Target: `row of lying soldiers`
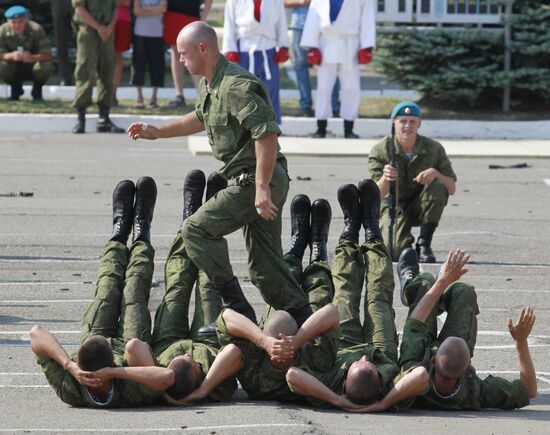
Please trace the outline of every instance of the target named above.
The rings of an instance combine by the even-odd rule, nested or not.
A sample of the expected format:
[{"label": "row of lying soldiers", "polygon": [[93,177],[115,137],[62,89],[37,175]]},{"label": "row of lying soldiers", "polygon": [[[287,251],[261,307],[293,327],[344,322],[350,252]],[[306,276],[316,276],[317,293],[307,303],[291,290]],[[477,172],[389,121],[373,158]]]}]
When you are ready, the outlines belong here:
[{"label": "row of lying soldiers", "polygon": [[[128,179],[119,183],[113,193],[113,235],[105,246],[100,265],[95,297],[82,318],[81,348],[70,356],[51,333],[37,325],[30,332],[32,348],[50,384],[62,401],[73,406],[116,407],[144,405],[162,401],[174,405],[189,405],[202,400],[229,401],[239,383],[251,399],[305,402],[321,407],[330,405],[357,412],[400,410],[411,406],[443,409],[522,408],[537,394],[536,377],[527,342],[536,317],[531,307],[522,309],[516,324],[509,320],[508,328],[518,351],[520,379],[511,381],[496,377],[479,378],[471,362],[476,340],[478,307],[474,287],[459,280],[465,273],[469,256],[460,250],[451,251],[437,275],[420,272],[416,250],[409,248],[402,252],[397,265],[401,302],[409,308],[399,351],[393,304],[394,282],[393,266],[379,229],[380,191],[372,179],[341,186],[337,196],[344,215],[344,229],[337,244],[331,268],[328,263],[327,242],[332,213],[329,202],[321,198],[311,203],[306,195],[296,195],[291,204],[292,239],[284,259],[307,295],[313,314],[300,325],[286,312],[266,307],[258,326],[243,294],[222,302],[206,277],[187,257],[179,230],[165,265],[166,292],[156,312],[153,329],[148,304],[153,274],[155,252],[151,244],[150,230],[157,193],[156,183],[149,177],[141,177],[136,185]],[[206,182],[204,174],[197,170],[189,172],[184,185],[184,221],[200,207],[206,184],[206,201],[226,186],[226,181],[214,172]],[[194,318],[190,327],[188,314],[192,289],[197,286]],[[302,269],[303,255],[310,246],[310,264]],[[446,311],[446,319],[438,334],[437,316]],[[363,288],[365,288],[363,323],[359,314]],[[364,242],[360,243],[360,230],[364,229]],[[131,247],[126,244],[132,231]]]}]

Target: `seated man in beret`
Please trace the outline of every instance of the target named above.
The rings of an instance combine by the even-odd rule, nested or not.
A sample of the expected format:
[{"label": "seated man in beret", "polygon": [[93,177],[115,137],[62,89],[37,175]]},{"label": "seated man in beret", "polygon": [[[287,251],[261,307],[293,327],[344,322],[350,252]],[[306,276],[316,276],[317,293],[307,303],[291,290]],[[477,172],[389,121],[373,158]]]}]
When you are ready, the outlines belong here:
[{"label": "seated man in beret", "polygon": [[[392,246],[388,246],[393,262],[397,260],[402,250],[413,245],[414,238],[411,233],[411,227],[420,225],[420,233],[417,240],[416,249],[421,263],[432,263],[436,261],[431,245],[434,233],[438,225],[449,196],[454,194],[456,187],[456,177],[444,148],[440,143],[418,134],[421,123],[421,110],[415,103],[406,101],[396,105],[391,113],[392,133],[372,148],[368,158],[369,175],[379,186],[382,198],[390,198],[390,183],[396,182],[396,193],[392,193],[396,201],[396,215],[393,229]],[[385,241],[389,244],[390,206],[385,200],[381,212],[381,225]]]},{"label": "seated man in beret", "polygon": [[4,14],[8,21],[0,26],[0,79],[4,81],[11,86],[11,93],[10,100],[17,101],[23,94],[23,81],[33,81],[33,86],[31,94],[34,101],[43,100],[42,88],[51,75],[52,71],[52,56],[49,39],[44,30],[39,24],[28,19],[28,11],[22,6],[12,6]]}]

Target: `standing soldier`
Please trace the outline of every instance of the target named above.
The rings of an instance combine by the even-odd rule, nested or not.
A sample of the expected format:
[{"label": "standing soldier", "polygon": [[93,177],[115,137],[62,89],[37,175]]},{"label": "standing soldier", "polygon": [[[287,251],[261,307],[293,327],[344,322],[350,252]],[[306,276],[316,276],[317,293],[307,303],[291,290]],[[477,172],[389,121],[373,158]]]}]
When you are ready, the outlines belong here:
[{"label": "standing soldier", "polygon": [[[397,181],[397,206],[395,232],[393,237],[395,249],[389,247],[395,261],[404,249],[412,246],[414,239],[411,233],[411,226],[420,226],[420,234],[415,246],[421,263],[432,263],[436,260],[431,247],[432,238],[440,220],[449,195],[453,195],[456,189],[456,176],[443,146],[438,142],[418,134],[421,123],[421,110],[414,102],[404,101],[395,106],[391,114],[392,124],[392,134],[373,147],[369,155],[368,165],[371,178],[378,183],[382,198],[388,194],[390,182]],[[382,209],[381,224],[384,235],[384,241],[388,242],[389,214],[389,206],[384,202]],[[395,166],[390,165],[393,147],[395,156]]]},{"label": "standing soldier", "polygon": [[71,0],[75,11],[75,20],[78,26],[77,39],[77,55],[75,73],[76,93],[73,105],[76,109],[78,114],[78,122],[73,129],[73,133],[84,133],[86,109],[92,104],[93,79],[97,72],[99,117],[97,125],[97,132],[104,132],[123,133],[124,129],[120,128],[113,124],[109,117],[110,108],[113,100],[115,56],[114,45],[114,29],[117,17],[116,12],[118,0]]},{"label": "standing soldier", "polygon": [[8,22],[0,26],[0,78],[11,86],[11,93],[10,100],[17,101],[23,93],[22,83],[26,80],[33,80],[32,96],[35,101],[43,100],[42,93],[42,87],[51,75],[52,69],[51,61],[52,57],[49,40],[43,29],[38,23],[28,20],[26,7],[16,5],[9,8],[5,13]]}]

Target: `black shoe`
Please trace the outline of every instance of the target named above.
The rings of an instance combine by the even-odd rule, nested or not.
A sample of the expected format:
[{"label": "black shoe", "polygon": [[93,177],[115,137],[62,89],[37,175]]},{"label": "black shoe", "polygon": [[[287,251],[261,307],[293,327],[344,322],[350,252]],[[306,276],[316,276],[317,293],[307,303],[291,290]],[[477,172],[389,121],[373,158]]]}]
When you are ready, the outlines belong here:
[{"label": "black shoe", "polygon": [[366,231],[365,236],[365,241],[382,240],[382,236],[379,224],[380,212],[380,191],[378,185],[371,179],[367,179],[360,182],[358,186],[360,197],[362,220],[363,225]]},{"label": "black shoe", "polygon": [[312,310],[308,303],[300,309],[295,311],[293,310],[287,310],[293,317],[296,321],[298,328],[300,328],[307,319],[311,316],[312,312]]},{"label": "black shoe", "polygon": [[310,247],[311,254],[310,259],[310,263],[317,261],[328,261],[328,256],[327,247],[329,231],[332,214],[331,207],[328,201],[324,199],[318,199],[311,205],[311,224]]},{"label": "black shoe", "polygon": [[135,186],[133,182],[129,180],[122,180],[114,189],[112,198],[113,216],[113,228],[112,235],[110,240],[126,244],[132,227],[134,214],[134,204]]},{"label": "black shoe", "polygon": [[291,238],[288,249],[285,254],[292,254],[300,260],[303,258],[304,252],[310,241],[310,221],[311,203],[309,197],[303,194],[299,194],[294,197],[290,205],[291,221]]},{"label": "black shoe", "polygon": [[410,305],[409,301],[405,293],[406,285],[420,273],[419,266],[419,259],[416,252],[413,248],[406,248],[401,253],[398,260],[397,271],[400,282],[400,296],[402,304],[406,306]]},{"label": "black shoe", "polygon": [[200,169],[190,170],[185,179],[183,187],[183,210],[182,217],[184,221],[196,212],[202,204],[202,199],[206,181],[205,174]]},{"label": "black shoe", "polygon": [[200,336],[207,336],[216,335],[216,327],[215,323],[210,323],[212,324],[205,325],[200,327],[197,331],[197,335]]},{"label": "black shoe", "polygon": [[32,89],[31,94],[33,101],[44,101],[42,91],[43,84],[42,83],[34,82],[33,85]]},{"label": "black shoe", "polygon": [[361,225],[359,191],[355,185],[351,184],[347,184],[340,187],[337,194],[338,200],[344,215],[344,228],[340,238],[358,242],[359,238],[359,232]]},{"label": "black shoe", "polygon": [[353,133],[353,131],[354,121],[344,120],[344,137],[347,139],[358,139],[359,137],[357,134]]},{"label": "black shoe", "polygon": [[301,116],[304,117],[314,117],[314,112],[312,109],[312,108],[301,109]]},{"label": "black shoe", "polygon": [[97,132],[102,133],[125,133],[125,129],[119,127],[112,122],[109,117],[105,117],[107,118],[99,118],[97,123],[96,130]]},{"label": "black shoe", "polygon": [[359,139],[359,136],[356,134],[352,132],[348,132],[350,133],[345,133],[344,136],[347,139]]},{"label": "black shoe", "polygon": [[215,287],[221,297],[224,306],[230,308],[246,317],[256,324],[256,316],[253,308],[244,295],[236,276],[232,280],[221,286]]},{"label": "black shoe", "polygon": [[86,119],[85,121],[86,113],[86,109],[84,108],[77,108],[78,120],[77,124],[73,127],[72,132],[76,134],[81,134],[85,133],[85,127]]},{"label": "black shoe", "polygon": [[205,202],[207,201],[212,197],[218,192],[228,187],[228,182],[226,178],[225,178],[216,171],[215,171],[210,174],[206,183],[206,193]]},{"label": "black shoe", "polygon": [[431,246],[433,235],[437,227],[437,224],[427,224],[421,225],[419,237],[417,241],[416,248],[420,263],[436,263],[436,258],[431,248]]},{"label": "black shoe", "polygon": [[134,209],[133,242],[140,241],[151,243],[150,230],[157,194],[157,187],[153,178],[145,176],[147,177],[141,177],[136,184],[135,202]]},{"label": "black shoe", "polygon": [[317,120],[317,131],[310,136],[313,138],[326,138],[327,120]]},{"label": "black shoe", "polygon": [[23,87],[21,83],[15,83],[11,85],[10,84],[11,92],[9,99],[11,101],[19,101],[20,98],[24,93]]}]

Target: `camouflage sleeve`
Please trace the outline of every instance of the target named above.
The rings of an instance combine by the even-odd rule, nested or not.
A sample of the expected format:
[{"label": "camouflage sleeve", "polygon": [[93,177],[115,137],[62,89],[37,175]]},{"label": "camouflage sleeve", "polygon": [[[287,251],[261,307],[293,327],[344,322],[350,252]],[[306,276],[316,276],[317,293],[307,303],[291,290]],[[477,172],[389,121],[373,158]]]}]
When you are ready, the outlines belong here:
[{"label": "camouflage sleeve", "polygon": [[37,30],[36,34],[38,49],[38,53],[45,54],[50,54],[51,52],[50,41],[43,28],[43,27],[39,26]]},{"label": "camouflage sleeve", "polygon": [[480,408],[486,408],[509,409],[521,408],[529,405],[529,398],[526,390],[520,380],[509,381],[499,377],[489,376],[481,381],[480,390]]},{"label": "camouflage sleeve", "polygon": [[399,364],[402,370],[407,370],[414,367],[425,366],[429,363],[429,358],[430,344],[430,338],[427,327],[425,323],[415,319],[408,318],[405,323],[400,351],[400,359]]},{"label": "camouflage sleeve", "polygon": [[439,152],[439,156],[436,169],[444,175],[456,181],[457,177],[453,169],[450,161],[443,146],[440,144]]},{"label": "camouflage sleeve", "polygon": [[86,405],[86,403],[82,397],[81,393],[80,385],[76,379],[65,369],[52,359],[42,356],[37,356],[36,361],[42,368],[48,382],[54,390],[56,394],[63,402],[76,407],[82,407]]},{"label": "camouflage sleeve", "polygon": [[332,368],[335,362],[337,353],[339,347],[340,329],[339,327],[335,327],[310,341],[304,346],[301,358],[301,362],[302,368],[306,368],[315,372],[325,372]]},{"label": "camouflage sleeve", "polygon": [[0,32],[0,54],[4,54],[8,52],[8,49],[5,38],[3,36],[3,32]]},{"label": "camouflage sleeve", "polygon": [[384,166],[388,163],[388,159],[385,158],[384,148],[386,144],[386,139],[385,139],[377,144],[370,150],[368,160],[368,165],[369,177],[376,182],[378,182],[382,176]]},{"label": "camouflage sleeve", "polygon": [[244,128],[250,131],[252,140],[258,139],[273,134],[280,134],[281,131],[275,119],[275,115],[267,94],[261,83],[258,83],[252,80],[245,80],[241,81],[235,81],[229,89],[226,96],[230,114],[235,117]]}]

